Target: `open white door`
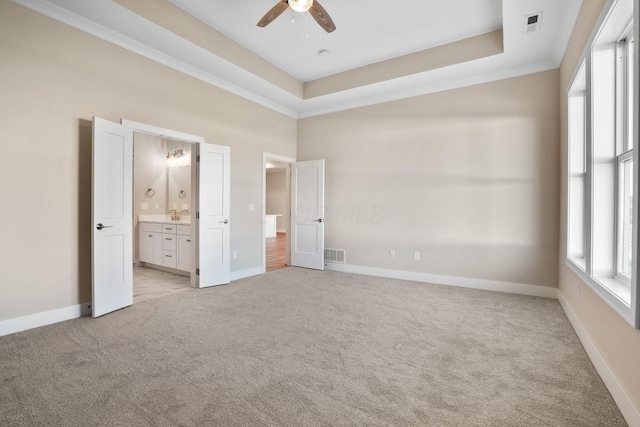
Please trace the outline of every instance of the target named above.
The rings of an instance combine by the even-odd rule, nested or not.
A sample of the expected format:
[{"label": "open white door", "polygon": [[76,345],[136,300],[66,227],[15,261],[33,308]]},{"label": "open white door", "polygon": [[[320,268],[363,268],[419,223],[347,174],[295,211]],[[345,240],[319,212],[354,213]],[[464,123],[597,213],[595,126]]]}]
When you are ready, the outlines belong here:
[{"label": "open white door", "polygon": [[97,317],[133,304],[133,286],[132,269],[133,263],[132,206],[133,134],[131,129],[122,125],[94,117],[93,122],[92,191],[92,316]]},{"label": "open white door", "polygon": [[291,164],[291,265],[320,270],[324,270],[324,160],[316,160],[314,161],[296,162]]},{"label": "open white door", "polygon": [[198,205],[196,219],[196,231],[198,235],[197,269],[198,273],[198,287],[202,288],[217,285],[230,283],[230,147],[202,143],[198,143]]}]

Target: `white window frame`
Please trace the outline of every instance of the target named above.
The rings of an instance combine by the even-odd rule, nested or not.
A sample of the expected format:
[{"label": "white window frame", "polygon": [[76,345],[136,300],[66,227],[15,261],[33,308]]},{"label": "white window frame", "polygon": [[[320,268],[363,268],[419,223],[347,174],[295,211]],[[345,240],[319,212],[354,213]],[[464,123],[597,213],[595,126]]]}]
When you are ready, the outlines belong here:
[{"label": "white window frame", "polygon": [[[638,228],[638,151],[638,92],[638,45],[634,42],[633,111],[633,148],[627,151],[625,143],[629,127],[624,118],[619,122],[625,108],[619,95],[628,93],[627,88],[616,86],[616,123],[613,132],[615,156],[605,162],[615,162],[613,176],[608,171],[594,173],[594,144],[608,144],[601,138],[594,142],[594,123],[600,135],[609,132],[607,123],[611,123],[610,118],[594,115],[595,111],[608,103],[594,105],[594,100],[602,102],[600,98],[595,98],[593,93],[594,83],[594,69],[593,56],[595,51],[608,43],[618,42],[638,34],[638,6],[635,0],[609,0],[606,5],[590,38],[566,94],[568,105],[576,94],[575,87],[579,85],[578,79],[583,66],[586,72],[585,121],[584,150],[586,159],[586,181],[584,187],[584,202],[585,260],[572,258],[570,237],[571,223],[570,205],[571,201],[570,185],[572,173],[570,167],[571,151],[567,157],[567,233],[565,237],[567,245],[566,263],[589,287],[635,328],[640,328],[637,243],[640,235]],[[633,159],[633,188],[632,269],[630,278],[620,273],[621,217],[619,194],[620,188],[620,164]],[[594,232],[608,252],[611,245],[611,253],[603,256],[603,245],[594,246]],[[568,151],[573,144],[570,133],[572,126],[569,121],[567,128]],[[612,203],[607,209],[594,205],[594,190],[598,196],[595,204]],[[616,70],[616,85],[620,80],[620,72],[627,73],[628,67],[625,63],[624,70]],[[606,231],[604,241],[602,230],[611,227],[612,245]],[[597,145],[596,155],[603,150],[608,150],[608,145]],[[633,30],[626,25],[631,15],[634,19]],[[611,186],[611,197],[606,196],[602,189]],[[618,31],[616,38],[611,39],[612,32]],[[602,169],[600,156],[597,167]],[[598,268],[594,270],[594,251],[596,264]],[[568,121],[573,117],[569,110]],[[613,208],[614,216],[608,215]],[[597,90],[602,97],[602,89]]]},{"label": "white window frame", "polygon": [[[586,161],[586,141],[587,133],[586,128],[587,118],[586,67],[586,63],[582,62],[569,88],[568,101],[568,116],[570,122],[568,126],[568,147],[567,172],[568,176],[567,187],[568,194],[567,215],[567,258],[583,271],[587,269],[586,263],[588,250],[587,245],[588,239],[586,227],[588,221],[586,208],[587,204],[588,184]],[[575,213],[575,208],[572,204],[573,198],[573,188],[572,181],[579,177],[582,184],[582,190],[580,195],[582,199],[582,211],[577,212],[581,218],[582,228],[577,238],[573,233],[575,227],[570,226]],[[574,148],[577,138],[580,145],[582,167],[578,174],[572,164],[575,159]],[[574,125],[571,121],[578,116],[580,121],[579,126]],[[579,100],[579,110],[575,110],[575,100]],[[575,238],[581,239],[581,244],[576,245]]]}]

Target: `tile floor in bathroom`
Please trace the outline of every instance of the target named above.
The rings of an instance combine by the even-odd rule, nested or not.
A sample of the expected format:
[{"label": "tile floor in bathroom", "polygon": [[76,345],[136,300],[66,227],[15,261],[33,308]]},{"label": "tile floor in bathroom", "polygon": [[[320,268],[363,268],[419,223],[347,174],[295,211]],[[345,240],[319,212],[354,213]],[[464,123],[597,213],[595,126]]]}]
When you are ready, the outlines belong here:
[{"label": "tile floor in bathroom", "polygon": [[188,277],[141,266],[134,266],[133,271],[133,304],[143,301],[186,291],[193,289],[190,284],[190,278]]}]

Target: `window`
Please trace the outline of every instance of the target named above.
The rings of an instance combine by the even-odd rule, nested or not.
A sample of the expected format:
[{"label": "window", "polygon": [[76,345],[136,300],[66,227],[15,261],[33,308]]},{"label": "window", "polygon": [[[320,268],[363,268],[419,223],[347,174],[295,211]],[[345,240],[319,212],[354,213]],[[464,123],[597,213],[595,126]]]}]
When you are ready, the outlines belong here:
[{"label": "window", "polygon": [[635,94],[637,74],[635,67],[635,47],[633,29],[634,0],[610,0],[591,41],[568,92],[568,155],[567,174],[568,194],[567,259],[568,265],[599,295],[629,322],[638,328],[636,288],[634,220],[637,214],[636,192],[638,176],[634,166],[637,122],[633,112],[637,110]]},{"label": "window", "polygon": [[618,97],[617,108],[620,113],[618,117],[618,144],[617,167],[618,172],[617,193],[617,255],[616,277],[630,283],[632,273],[633,243],[632,235],[633,225],[633,151],[634,147],[633,134],[633,105],[634,47],[633,37],[630,28],[625,34],[622,40],[618,41],[617,51],[617,71],[616,78],[618,86],[617,91]]},{"label": "window", "polygon": [[569,196],[568,211],[569,215],[568,228],[568,257],[582,269],[586,269],[585,209],[586,175],[585,139],[586,113],[586,82],[585,65],[584,62],[570,90],[568,102],[569,126],[569,161],[568,168],[569,178],[568,187]]}]

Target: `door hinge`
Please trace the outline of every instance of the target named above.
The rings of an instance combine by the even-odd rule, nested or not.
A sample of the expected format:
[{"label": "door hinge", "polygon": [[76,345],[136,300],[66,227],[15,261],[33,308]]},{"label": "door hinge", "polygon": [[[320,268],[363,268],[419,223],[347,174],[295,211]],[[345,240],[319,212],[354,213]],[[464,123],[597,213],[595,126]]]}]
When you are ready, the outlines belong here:
[{"label": "door hinge", "polygon": [[198,267],[196,270],[196,275],[199,275],[200,273],[200,271]]},{"label": "door hinge", "polygon": [[200,155],[197,155],[196,158],[196,162],[200,162]]},{"label": "door hinge", "polygon": [[196,212],[196,219],[199,219],[199,212]]}]

